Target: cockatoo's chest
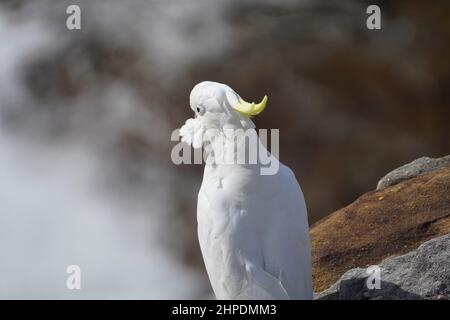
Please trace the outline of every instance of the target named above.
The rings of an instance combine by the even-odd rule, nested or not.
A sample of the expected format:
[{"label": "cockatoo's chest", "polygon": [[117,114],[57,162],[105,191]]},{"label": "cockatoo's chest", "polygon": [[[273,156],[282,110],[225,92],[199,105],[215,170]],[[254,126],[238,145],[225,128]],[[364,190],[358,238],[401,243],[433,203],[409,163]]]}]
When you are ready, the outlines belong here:
[{"label": "cockatoo's chest", "polygon": [[223,245],[224,242],[230,241],[240,233],[238,229],[242,228],[244,221],[248,218],[248,214],[254,212],[249,207],[248,202],[241,196],[240,187],[236,186],[233,189],[228,186],[229,178],[225,177],[213,181],[211,180],[203,184],[199,194],[197,215],[199,236],[201,244],[204,248],[204,244],[211,246]]},{"label": "cockatoo's chest", "polygon": [[245,276],[244,257],[250,255],[254,248],[254,244],[258,242],[258,229],[256,212],[246,199],[242,198],[237,188],[232,189],[228,188],[230,181],[226,181],[231,177],[224,177],[221,183],[203,184],[199,193],[197,214],[198,224],[198,234],[200,246],[208,274],[216,295],[221,298],[233,296],[233,292],[239,292]]},{"label": "cockatoo's chest", "polygon": [[256,248],[254,244],[261,241],[260,237],[270,225],[271,217],[275,210],[269,207],[274,203],[269,197],[263,193],[269,178],[261,178],[260,174],[255,174],[247,169],[237,168],[206,173],[199,193],[197,213],[199,242],[205,259],[218,264],[228,260],[230,254],[236,254],[236,248],[247,254]]}]

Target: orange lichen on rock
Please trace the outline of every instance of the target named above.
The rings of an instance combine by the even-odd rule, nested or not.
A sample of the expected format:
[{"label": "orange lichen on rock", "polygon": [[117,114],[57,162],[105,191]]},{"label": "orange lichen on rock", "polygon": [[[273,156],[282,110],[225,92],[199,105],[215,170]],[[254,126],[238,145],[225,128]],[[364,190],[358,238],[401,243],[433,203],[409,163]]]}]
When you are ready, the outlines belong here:
[{"label": "orange lichen on rock", "polygon": [[368,192],[346,207],[337,211],[326,218],[313,225],[311,229],[313,273],[314,288],[316,292],[322,291],[338,280],[345,271],[355,267],[362,267],[377,263],[390,256],[403,254],[415,249],[423,242],[435,237],[450,233],[450,167],[424,174],[378,191]]}]

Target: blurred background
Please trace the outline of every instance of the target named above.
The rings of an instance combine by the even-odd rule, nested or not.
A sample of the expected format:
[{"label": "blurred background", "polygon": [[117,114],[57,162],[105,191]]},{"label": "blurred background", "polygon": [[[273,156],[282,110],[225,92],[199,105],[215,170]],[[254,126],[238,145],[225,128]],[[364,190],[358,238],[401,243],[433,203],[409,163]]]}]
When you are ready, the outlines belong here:
[{"label": "blurred background", "polygon": [[[305,194],[311,224],[351,202],[363,193],[374,189],[379,178],[392,169],[424,155],[434,157],[450,153],[450,1],[377,1],[382,13],[382,30],[366,29],[366,7],[373,1],[241,0],[122,1],[118,0],[1,0],[0,5],[0,218],[0,298],[212,298],[211,291],[200,255],[196,234],[196,198],[202,176],[202,165],[172,165],[170,134],[192,115],[188,105],[190,89],[202,80],[225,82],[248,100],[257,100],[267,93],[270,106],[254,120],[258,128],[280,128],[280,159],[294,170]],[[66,285],[66,267],[72,264],[81,266],[81,290],[67,290]],[[66,7],[75,3],[81,7],[81,30],[67,30]]]}]

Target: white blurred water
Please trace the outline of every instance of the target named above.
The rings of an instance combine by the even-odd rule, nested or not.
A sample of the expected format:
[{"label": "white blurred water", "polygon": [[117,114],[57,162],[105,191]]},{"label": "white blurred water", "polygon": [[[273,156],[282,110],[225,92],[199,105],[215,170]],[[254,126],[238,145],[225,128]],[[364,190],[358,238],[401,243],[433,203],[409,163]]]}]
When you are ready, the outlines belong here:
[{"label": "white blurred water", "polygon": [[[20,72],[36,57],[50,54],[67,41],[59,37],[61,33],[53,29],[42,6],[27,19],[19,14],[0,10],[0,35],[4,44],[0,48],[0,298],[68,298],[72,299],[89,298],[144,298],[157,299],[198,297],[205,288],[198,273],[184,265],[175,254],[162,244],[158,236],[164,228],[173,202],[170,198],[170,186],[164,182],[169,176],[159,167],[149,167],[141,174],[161,183],[128,190],[126,183],[116,187],[107,184],[114,181],[115,154],[111,152],[111,145],[121,132],[131,126],[152,141],[165,137],[164,143],[169,143],[168,127],[156,116],[142,111],[142,103],[126,85],[118,83],[99,85],[104,114],[95,126],[85,124],[97,96],[88,93],[75,101],[64,101],[72,105],[72,117],[77,126],[63,141],[55,142],[39,136],[42,126],[58,119],[41,120],[54,115],[38,114],[41,106],[28,95]],[[67,290],[66,285],[66,267],[73,264],[81,266],[81,290]],[[13,130],[5,115],[12,112],[30,118],[29,125]],[[30,10],[26,5],[21,12]]]},{"label": "white blurred water", "polygon": [[[196,292],[198,279],[197,275],[189,271],[159,245],[156,238],[152,237],[159,223],[151,223],[159,214],[153,210],[164,210],[156,205],[146,208],[114,200],[97,185],[102,164],[93,151],[81,146],[72,145],[58,148],[28,143],[1,131],[0,146],[0,197],[1,201],[0,228],[0,250],[2,258],[0,264],[0,298],[151,298],[155,299],[192,297]],[[82,272],[82,289],[71,291],[66,288],[66,267],[72,264],[80,265]],[[155,203],[159,199],[151,199],[145,203]],[[152,215],[152,220],[147,219],[147,215]]]}]

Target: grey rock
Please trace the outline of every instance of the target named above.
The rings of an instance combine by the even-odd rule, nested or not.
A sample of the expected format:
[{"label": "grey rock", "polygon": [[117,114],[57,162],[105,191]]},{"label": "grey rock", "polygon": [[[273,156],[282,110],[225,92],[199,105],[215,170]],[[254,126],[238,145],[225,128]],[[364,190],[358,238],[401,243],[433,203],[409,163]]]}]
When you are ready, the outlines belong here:
[{"label": "grey rock", "polygon": [[445,167],[450,166],[450,155],[439,158],[422,157],[413,161],[390,172],[381,179],[379,181],[377,185],[377,190],[396,184],[400,182],[414,177],[420,174],[425,173],[444,168]]},{"label": "grey rock", "polygon": [[369,289],[367,285],[367,280],[370,275],[366,273],[366,269],[360,268],[352,269],[348,271],[333,285],[328,289],[315,295],[314,299],[325,300],[405,300],[427,299],[446,300],[450,298],[450,234],[445,236],[430,240],[422,244],[418,249],[404,255],[388,258],[379,264],[380,270],[380,289]]}]

